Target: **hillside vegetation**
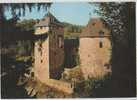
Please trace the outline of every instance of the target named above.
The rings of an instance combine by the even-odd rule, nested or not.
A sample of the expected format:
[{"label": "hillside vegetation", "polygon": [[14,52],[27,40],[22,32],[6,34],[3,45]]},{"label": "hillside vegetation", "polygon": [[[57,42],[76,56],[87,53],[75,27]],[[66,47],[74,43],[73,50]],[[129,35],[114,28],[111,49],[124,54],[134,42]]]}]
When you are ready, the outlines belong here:
[{"label": "hillside vegetation", "polygon": [[64,31],[64,35],[65,39],[67,37],[73,37],[73,36],[77,37],[78,34],[75,33],[81,33],[84,26],[71,24],[66,22],[63,22],[64,26],[65,26]]},{"label": "hillside vegetation", "polygon": [[[65,38],[67,37],[71,37],[75,34],[72,33],[81,33],[84,26],[79,25],[75,25],[67,22],[63,22],[64,28],[64,34]],[[35,27],[34,26],[36,22],[36,20],[32,19],[28,20],[24,19],[26,20],[23,20],[17,23],[18,28],[19,27],[22,27],[24,29],[30,31],[28,30],[33,30],[34,32]]]}]

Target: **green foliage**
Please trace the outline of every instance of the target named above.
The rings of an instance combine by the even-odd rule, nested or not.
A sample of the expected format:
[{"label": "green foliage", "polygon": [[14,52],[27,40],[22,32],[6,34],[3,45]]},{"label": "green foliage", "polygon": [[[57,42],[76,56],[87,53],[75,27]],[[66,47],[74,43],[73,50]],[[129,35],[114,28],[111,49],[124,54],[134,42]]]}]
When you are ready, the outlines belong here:
[{"label": "green foliage", "polygon": [[17,45],[15,45],[16,49],[17,55],[21,55],[19,56],[24,55],[30,56],[32,54],[33,50],[33,45],[32,41],[28,40],[24,41],[17,41]]},{"label": "green foliage", "polygon": [[17,26],[22,28],[23,29],[27,31],[34,30],[34,26],[36,21],[33,19],[31,19],[27,20],[25,19],[21,21],[16,24]]},{"label": "green foliage", "polygon": [[72,95],[79,97],[91,97],[95,96],[95,95],[98,91],[102,91],[103,89],[108,87],[109,85],[110,80],[111,82],[111,75],[109,74],[107,75],[102,78],[103,77],[97,78],[91,78],[87,80],[84,80],[80,82],[76,82],[75,85],[74,90],[74,94]]},{"label": "green foliage", "polygon": [[[73,37],[74,35],[73,33],[81,33],[83,28],[83,26],[79,25],[75,25],[65,22],[63,23],[65,28],[64,30],[64,34],[65,38]],[[78,36],[74,36],[76,37],[78,37]]]},{"label": "green foliage", "polygon": [[[128,85],[122,86],[124,85],[119,83],[115,85],[115,88],[113,88],[115,92],[113,92],[113,96],[118,96],[116,97],[123,96],[135,96],[135,88],[133,88],[136,86],[135,82],[131,82],[130,80],[134,77],[134,81],[135,80],[136,72],[136,37],[136,33],[135,28],[136,30],[135,18],[136,18],[135,14],[136,3],[134,2],[115,2],[111,2],[107,3],[102,3],[99,5],[100,9],[99,12],[104,18],[110,26],[112,31],[111,30],[112,40],[112,61],[111,59],[112,65],[112,74],[115,81],[124,83],[126,78],[127,81],[130,81],[130,86]],[[118,93],[115,91],[119,91]],[[125,90],[127,91],[122,91]],[[131,87],[132,85],[133,87]]]},{"label": "green foliage", "polygon": [[22,61],[26,62],[30,60],[31,58],[31,56],[17,56],[16,59],[18,61]]},{"label": "green foliage", "polygon": [[6,4],[0,4],[0,14],[3,20],[4,19],[6,18],[5,12],[4,14],[5,10],[11,11],[12,15],[12,17],[19,16],[24,16],[26,12],[26,9],[29,9],[30,13],[31,12],[33,8],[37,8],[38,11],[42,9],[46,9],[44,10],[47,11],[47,7],[51,5],[53,3],[10,3]]},{"label": "green foliage", "polygon": [[110,3],[100,3],[99,5],[100,9],[97,11],[107,22],[111,28],[112,30],[112,40],[113,44],[118,43],[125,45],[126,45],[130,44],[128,45],[133,46],[135,45],[135,37],[134,39],[135,33],[134,34],[135,30],[135,4],[134,2],[116,3],[112,2]]}]

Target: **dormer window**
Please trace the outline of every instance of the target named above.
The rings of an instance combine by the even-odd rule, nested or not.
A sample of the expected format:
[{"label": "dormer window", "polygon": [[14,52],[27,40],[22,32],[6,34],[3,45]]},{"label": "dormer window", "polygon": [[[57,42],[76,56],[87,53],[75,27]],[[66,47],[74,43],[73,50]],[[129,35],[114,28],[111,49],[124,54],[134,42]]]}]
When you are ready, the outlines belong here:
[{"label": "dormer window", "polygon": [[95,23],[92,23],[93,26],[95,26]]},{"label": "dormer window", "polygon": [[103,30],[102,32],[101,30],[99,33],[100,36],[103,36],[104,34]]},{"label": "dormer window", "polygon": [[62,36],[58,36],[58,47],[61,48],[63,47],[63,37]]}]

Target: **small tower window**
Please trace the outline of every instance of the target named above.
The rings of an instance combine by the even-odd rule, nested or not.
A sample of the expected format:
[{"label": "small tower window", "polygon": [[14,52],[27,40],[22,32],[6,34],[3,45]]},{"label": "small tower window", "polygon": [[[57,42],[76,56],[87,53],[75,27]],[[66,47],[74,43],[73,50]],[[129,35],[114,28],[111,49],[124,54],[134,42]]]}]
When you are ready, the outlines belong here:
[{"label": "small tower window", "polygon": [[99,32],[100,40],[99,47],[102,48],[103,46],[103,40],[104,32],[102,31]]},{"label": "small tower window", "polygon": [[63,37],[62,36],[58,36],[58,47],[61,48],[63,47],[63,43],[62,40],[63,42]]},{"label": "small tower window", "polygon": [[95,26],[95,23],[92,23],[93,26]]},{"label": "small tower window", "polygon": [[31,72],[31,77],[34,77],[34,72]]},{"label": "small tower window", "polygon": [[103,46],[103,42],[100,42],[99,45],[100,48],[104,47]]}]

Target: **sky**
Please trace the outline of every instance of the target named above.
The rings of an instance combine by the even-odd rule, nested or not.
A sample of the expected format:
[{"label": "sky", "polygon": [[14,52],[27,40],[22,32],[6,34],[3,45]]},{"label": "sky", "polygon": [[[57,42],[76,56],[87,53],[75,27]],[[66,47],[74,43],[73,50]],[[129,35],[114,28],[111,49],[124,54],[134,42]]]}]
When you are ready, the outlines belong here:
[{"label": "sky", "polygon": [[[91,4],[85,2],[77,3],[78,2],[74,3],[75,2],[71,3],[73,2],[65,3],[66,2],[62,3],[64,2],[60,3],[53,3],[50,9],[50,11],[59,21],[64,22],[68,22],[72,24],[81,25],[86,25],[91,17],[98,17],[100,16],[95,13],[94,12],[95,9],[97,9],[97,7]],[[26,15],[19,18],[22,20],[25,19],[39,19],[43,18],[43,16],[47,13],[44,9],[39,11],[38,13],[36,8],[33,8],[32,12],[29,12],[29,11],[27,8]],[[10,12],[8,11],[7,10],[6,14],[9,19],[11,16]]]}]

